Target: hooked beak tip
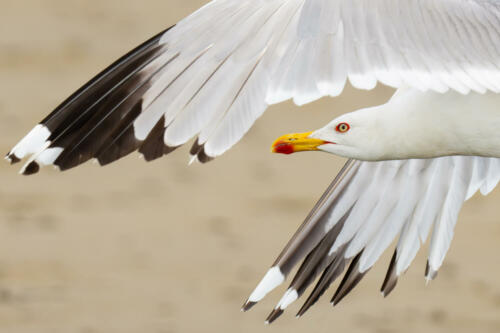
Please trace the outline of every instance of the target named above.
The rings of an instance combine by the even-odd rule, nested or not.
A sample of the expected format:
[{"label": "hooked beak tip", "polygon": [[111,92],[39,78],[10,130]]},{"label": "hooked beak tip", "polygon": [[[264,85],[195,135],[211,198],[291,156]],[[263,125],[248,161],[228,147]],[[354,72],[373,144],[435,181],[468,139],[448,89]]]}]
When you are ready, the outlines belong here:
[{"label": "hooked beak tip", "polygon": [[282,140],[278,140],[272,145],[271,150],[272,153],[291,154],[295,152],[294,147],[292,144],[286,142],[280,141]]}]

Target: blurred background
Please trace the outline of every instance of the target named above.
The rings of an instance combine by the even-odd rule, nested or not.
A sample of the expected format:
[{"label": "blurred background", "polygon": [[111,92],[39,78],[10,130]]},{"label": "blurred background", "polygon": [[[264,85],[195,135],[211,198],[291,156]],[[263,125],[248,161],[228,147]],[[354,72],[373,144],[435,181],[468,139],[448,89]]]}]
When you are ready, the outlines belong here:
[{"label": "blurred background", "polygon": [[[424,282],[425,248],[419,255],[392,295],[386,300],[378,293],[392,252],[386,254],[349,297],[334,309],[328,304],[334,288],[301,320],[294,319],[299,303],[269,328],[264,326],[264,319],[280,298],[285,285],[247,313],[239,312],[242,304],[345,161],[323,153],[308,153],[286,156],[269,154],[269,145],[280,134],[318,128],[339,114],[365,106],[383,103],[392,93],[391,89],[382,88],[370,93],[348,90],[338,99],[324,99],[302,108],[286,103],[272,107],[243,140],[227,154],[206,165],[187,166],[187,149],[182,149],[153,163],[145,163],[134,154],[104,169],[90,163],[62,174],[48,168],[36,176],[22,177],[17,174],[19,167],[0,162],[0,332],[74,333],[262,332],[439,332],[449,330],[456,332],[498,332],[500,328],[500,273],[498,255],[500,249],[499,190],[487,197],[473,196],[461,212],[454,242],[437,280],[426,287]],[[201,0],[28,0],[0,0],[0,151],[5,153],[37,122],[67,96],[116,58],[162,29],[173,24],[205,3]]]}]

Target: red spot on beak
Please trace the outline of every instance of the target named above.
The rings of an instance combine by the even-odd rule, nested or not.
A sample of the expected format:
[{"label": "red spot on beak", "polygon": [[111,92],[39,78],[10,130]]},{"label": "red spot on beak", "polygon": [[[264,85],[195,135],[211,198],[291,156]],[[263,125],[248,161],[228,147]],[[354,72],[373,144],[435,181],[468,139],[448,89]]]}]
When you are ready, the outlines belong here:
[{"label": "red spot on beak", "polygon": [[286,154],[290,154],[294,153],[294,149],[293,145],[290,144],[285,142],[280,141],[276,143],[273,148],[273,152],[278,153]]}]

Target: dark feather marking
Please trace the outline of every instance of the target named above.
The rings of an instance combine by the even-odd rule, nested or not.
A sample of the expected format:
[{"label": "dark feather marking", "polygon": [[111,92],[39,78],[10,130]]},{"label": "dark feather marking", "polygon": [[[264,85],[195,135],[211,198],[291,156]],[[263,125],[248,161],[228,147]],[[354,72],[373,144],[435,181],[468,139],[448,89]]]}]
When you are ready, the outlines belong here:
[{"label": "dark feather marking", "polygon": [[[209,76],[201,85],[194,94],[190,98],[187,102],[183,108],[184,109],[194,100],[201,90],[205,87],[208,82],[223,65],[229,58],[232,54],[231,52],[226,58],[221,61],[213,72]],[[208,48],[202,52],[173,80],[155,99],[160,95],[174,82],[187,71],[187,69],[191,67],[195,62],[208,51]],[[198,156],[198,160],[203,163],[205,163],[213,159],[202,152],[202,148],[200,148],[197,153],[202,153]],[[177,147],[171,148],[173,152]],[[196,140],[195,144],[198,142]],[[193,150],[194,146],[193,147],[191,150]],[[194,155],[196,154],[191,154]]]},{"label": "dark feather marking", "polygon": [[[232,53],[221,61],[214,71],[210,75],[201,85],[194,94],[190,98],[186,104],[183,108],[184,109],[192,102],[207,83],[224,64],[232,54]],[[202,163],[210,162],[213,158],[205,154],[203,148],[199,146],[198,152],[197,150],[198,160]],[[187,69],[191,67],[198,59],[208,51],[208,49],[201,53],[173,80],[173,82],[177,80],[181,75],[185,73]],[[175,150],[178,147],[170,147],[171,151]],[[161,92],[163,93],[171,84],[170,84]],[[194,143],[197,144],[198,140]],[[194,146],[190,149],[193,150]],[[191,154],[194,155],[196,154]]]},{"label": "dark feather marking", "polygon": [[135,138],[134,131],[132,127],[126,125],[134,121],[141,112],[141,106],[142,100],[140,100],[125,117],[122,121],[126,129],[122,129],[124,126],[120,126],[115,129],[115,133],[120,133],[116,135],[112,133],[111,137],[116,137],[115,139],[103,146],[95,154],[101,166],[102,165],[107,165],[133,152],[140,146],[141,142]]},{"label": "dark feather marking", "polygon": [[307,256],[300,267],[290,285],[290,288],[295,289],[300,297],[311,283],[312,284],[319,273],[325,270],[336,258],[336,253],[329,255],[328,254],[331,248],[344,226],[345,222],[352,211],[352,206],[327,234],[323,239]]},{"label": "dark feather marking", "polygon": [[[323,271],[327,271],[329,268],[334,270],[333,273],[337,270],[339,266],[342,266],[340,272],[336,275],[332,275],[330,283],[343,271],[344,267],[342,264],[345,260],[343,257],[344,250],[347,245],[341,246],[337,252],[330,255],[328,254],[331,248],[344,226],[345,222],[352,211],[352,206],[313,250],[307,255],[292,281],[288,290],[295,290],[300,298],[309,285],[313,283],[318,274]],[[276,315],[275,311],[269,315],[271,316]],[[332,268],[332,262],[335,262]],[[321,283],[321,278],[319,284]]]},{"label": "dark feather marking", "polygon": [[253,306],[257,304],[256,302],[252,302],[246,301],[248,302],[245,302],[241,309],[244,312],[249,311]]},{"label": "dark feather marking", "polygon": [[428,279],[433,280],[437,277],[438,273],[438,272],[431,269],[430,266],[429,262],[427,260],[425,272],[425,277]]},{"label": "dark feather marking", "polygon": [[203,148],[203,144],[200,145],[199,142],[199,138],[196,138],[196,139],[192,146],[190,150],[190,155],[194,156],[198,154],[202,149]]},{"label": "dark feather marking", "polygon": [[353,260],[350,265],[343,279],[333,297],[331,301],[333,305],[337,305],[361,280],[367,272],[368,270],[362,273],[359,270],[359,260],[363,252],[362,250]]},{"label": "dark feather marking", "polygon": [[[315,246],[321,241],[321,239],[309,249],[307,249],[307,252],[301,248],[305,238],[311,234],[312,230],[306,230],[309,223],[319,213],[319,217],[313,222],[313,228],[323,228],[323,239],[325,234],[324,227],[324,222],[325,214],[333,208],[336,202],[335,199],[327,205],[327,200],[338,187],[339,183],[343,180],[350,181],[345,177],[352,177],[352,175],[346,176],[351,170],[356,171],[359,164],[354,163],[354,160],[348,160],[342,169],[321,197],[298,230],[294,235],[280,255],[272,266],[275,267],[279,267],[281,273],[286,276],[294,266],[296,262],[302,259],[302,254],[303,252],[307,253],[312,251]],[[249,309],[254,306],[256,302],[250,304],[246,301],[242,310]],[[337,198],[341,198],[345,187],[345,183],[344,186],[338,194]],[[296,243],[298,244],[293,244],[295,240],[299,238],[299,234],[303,238]],[[350,210],[344,215],[348,217]],[[293,253],[300,250],[301,254]],[[331,256],[335,259],[335,254]],[[286,271],[282,270],[285,266]]]},{"label": "dark feather marking", "polygon": [[[136,139],[133,124],[141,112],[134,112],[133,115],[124,120],[120,119],[118,122],[118,127],[110,131],[109,137],[102,137],[108,133],[106,132],[99,135],[93,133],[92,137],[100,138],[103,142],[96,155],[102,164],[108,164],[132,152],[143,145],[145,143]],[[171,147],[164,144],[159,144],[162,139],[165,129],[164,127],[160,133],[150,136],[150,140],[145,144],[143,149],[146,153],[145,156],[148,161],[170,153],[178,147]],[[159,76],[166,66],[178,57],[180,53],[177,53],[151,75],[145,85],[139,87],[131,96],[127,96],[122,102],[129,103],[133,103],[136,97],[142,97],[133,107],[143,112],[142,96],[149,88],[152,84],[150,82],[154,77]],[[155,102],[160,95],[174,82],[203,55],[206,51],[202,52],[184,69],[159,93],[154,97],[149,105],[145,107],[147,111],[148,106]],[[80,156],[78,164],[85,161]],[[106,123],[111,123],[111,121],[106,120]],[[127,112],[127,109],[119,106]],[[141,79],[139,75],[137,79]]]},{"label": "dark feather marking", "polygon": [[41,121],[51,132],[51,136],[49,140],[53,141],[69,127],[82,116],[82,114],[98,100],[103,97],[103,92],[110,92],[116,84],[123,81],[141,69],[146,64],[161,53],[158,49],[162,49],[162,46],[158,47],[158,43],[163,35],[173,27],[169,27],[123,56],[105,69],[84,85],[64,101],[57,107],[46,117]]},{"label": "dark feather marking", "polygon": [[[124,129],[116,136],[114,136],[113,142],[119,145],[123,142],[127,142],[134,147],[130,146],[129,149],[125,150],[121,156],[117,156],[117,159],[133,151],[144,144],[140,141],[135,139],[135,133],[133,129],[133,125],[136,118],[124,125]],[[177,147],[171,147],[164,144],[160,145],[160,135],[158,132],[146,145],[148,151],[144,155],[146,160],[150,161],[174,151]],[[208,49],[202,52],[168,84],[157,94],[145,108],[142,112],[147,112],[148,107],[157,101],[158,97],[162,95],[166,90],[208,51]],[[161,140],[163,141],[163,137],[165,130],[165,125],[162,126]],[[178,57],[178,54],[169,60],[169,64],[173,60]],[[131,138],[121,138],[122,135],[129,136]],[[108,149],[116,149],[111,146],[110,145]],[[162,117],[164,124],[166,119]],[[104,150],[100,153],[104,154]],[[111,160],[107,163],[113,162]]]},{"label": "dark feather marking", "polygon": [[270,324],[272,323],[281,316],[284,312],[283,310],[279,309],[274,309],[269,315],[266,320],[266,324]]},{"label": "dark feather marking", "polygon": [[209,156],[205,153],[204,146],[202,146],[201,150],[198,152],[197,157],[198,161],[202,163],[207,163],[213,160],[215,158],[210,156]]},{"label": "dark feather marking", "polygon": [[197,138],[194,143],[190,150],[190,155],[195,156],[196,156],[199,162],[203,163],[207,163],[213,160],[214,158],[215,157],[208,156],[205,152],[204,145],[206,144],[200,144],[199,142],[199,138]]},{"label": "dark feather marking", "polygon": [[159,45],[159,40],[168,29],[167,29],[136,48],[115,62],[96,76],[70,96],[45,118],[41,122],[50,132],[48,139],[51,143],[51,147],[56,147],[67,148],[60,138],[65,137],[68,132],[70,137],[74,132],[79,130],[99,109],[95,107],[107,96],[132,77],[144,67],[159,56],[166,45]]},{"label": "dark feather marking", "polygon": [[314,305],[329,287],[341,274],[344,271],[346,264],[349,260],[344,258],[345,248],[346,250],[346,244],[343,247],[339,249],[335,255],[335,259],[330,263],[324,271],[313,290],[297,314],[297,316],[301,316],[313,305]]},{"label": "dark feather marking", "polygon": [[[354,160],[348,160],[342,169],[330,185],[289,242],[276,260],[272,266],[277,266],[285,276],[292,270],[296,263],[306,256],[320,241],[324,237],[325,231],[322,223],[322,218],[327,211],[331,211],[335,205],[338,199],[342,197],[345,187],[350,180],[345,178],[352,176],[359,164],[354,163]],[[332,202],[327,205],[328,200],[332,194],[340,186],[344,186],[340,191],[336,198],[332,200]]]},{"label": "dark feather marking", "polygon": [[26,166],[23,172],[23,175],[30,175],[34,174],[38,172],[40,168],[39,164],[35,161],[32,161]]},{"label": "dark feather marking", "polygon": [[65,110],[66,117],[62,119],[58,128],[51,133],[49,140],[60,143],[60,139],[68,136],[67,133],[70,135],[79,129],[101,111],[102,113],[102,106],[107,105],[110,109],[113,104],[113,100],[116,100],[120,97],[126,95],[126,92],[133,91],[132,87],[144,77],[142,73],[149,64],[161,54],[162,47],[159,47],[150,51],[155,56],[144,60],[141,64],[137,64],[133,71],[129,75],[119,82],[114,81],[110,81],[110,86],[103,87],[103,89],[96,92],[95,96],[92,96],[87,99],[78,100],[79,104],[74,104],[71,109]]},{"label": "dark feather marking", "polygon": [[138,152],[142,153],[146,161],[151,161],[155,159],[159,158],[169,153],[174,151],[178,147],[172,147],[165,145],[164,141],[165,125],[165,117],[163,116],[157,123],[151,131],[140,147]]},{"label": "dark feather marking", "polygon": [[[123,96],[128,91],[117,91],[123,101],[113,108],[113,104],[117,101],[113,99],[103,105],[95,112],[93,117],[80,127],[80,129],[69,133],[63,137],[51,144],[51,146],[57,146],[66,147],[54,163],[59,166],[62,171],[78,165],[88,160],[93,157],[112,134],[114,130],[118,128],[123,119],[128,119],[127,115],[131,112],[136,116],[141,112],[140,104],[131,105],[135,100],[131,95]],[[141,98],[137,95],[142,95],[146,89],[143,85],[138,94],[136,90],[135,98]]]},{"label": "dark feather marking", "polygon": [[396,276],[397,248],[394,252],[383,283],[381,289],[381,291],[384,297],[387,297],[392,291],[395,287],[397,283],[398,279],[397,274]]},{"label": "dark feather marking", "polygon": [[21,159],[20,159],[14,154],[9,155],[9,152],[6,156],[10,159],[10,164],[15,164],[21,161]]},{"label": "dark feather marking", "polygon": [[[55,146],[70,147],[70,149],[65,149],[57,159],[54,164],[58,165],[62,171],[82,163],[95,156],[95,153],[109,140],[113,141],[113,133],[120,133],[142,112],[142,106],[140,102],[144,94],[153,85],[152,81],[160,76],[167,66],[176,56],[153,69],[153,72],[147,75],[139,73],[130,79],[121,87],[109,95],[96,105],[97,110],[91,118],[78,130],[70,134],[51,144],[51,146]],[[127,115],[132,111],[134,111],[131,117]]]}]

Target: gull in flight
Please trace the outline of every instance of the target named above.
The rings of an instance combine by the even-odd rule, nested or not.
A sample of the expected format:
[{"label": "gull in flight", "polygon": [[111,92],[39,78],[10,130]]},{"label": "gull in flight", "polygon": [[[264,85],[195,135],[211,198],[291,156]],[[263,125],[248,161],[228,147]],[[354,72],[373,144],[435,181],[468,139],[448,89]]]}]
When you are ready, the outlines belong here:
[{"label": "gull in flight", "polygon": [[381,291],[385,297],[393,290],[400,275],[406,271],[423,243],[430,238],[426,280],[435,278],[449,248],[460,208],[475,192],[490,193],[500,178],[500,1],[496,0],[214,0],[178,23],[149,40],[118,60],[74,93],[29,132],[5,157],[12,163],[28,158],[21,172],[27,175],[38,172],[41,166],[52,165],[64,171],[94,158],[104,166],[137,150],[149,162],[194,139],[190,153],[193,160],[205,163],[220,155],[238,142],[269,105],[290,99],[300,106],[324,96],[339,96],[348,80],[355,88],[372,90],[378,82],[398,89],[388,103],[345,114],[313,132],[281,136],[272,146],[274,152],[287,153],[316,150],[346,157],[348,161],[243,306],[246,311],[285,280],[294,267],[300,265],[288,289],[267,320],[271,323],[312,284],[317,282],[297,315],[303,315],[345,270],[331,302],[336,304],[351,291],[397,237],[398,241]]}]

